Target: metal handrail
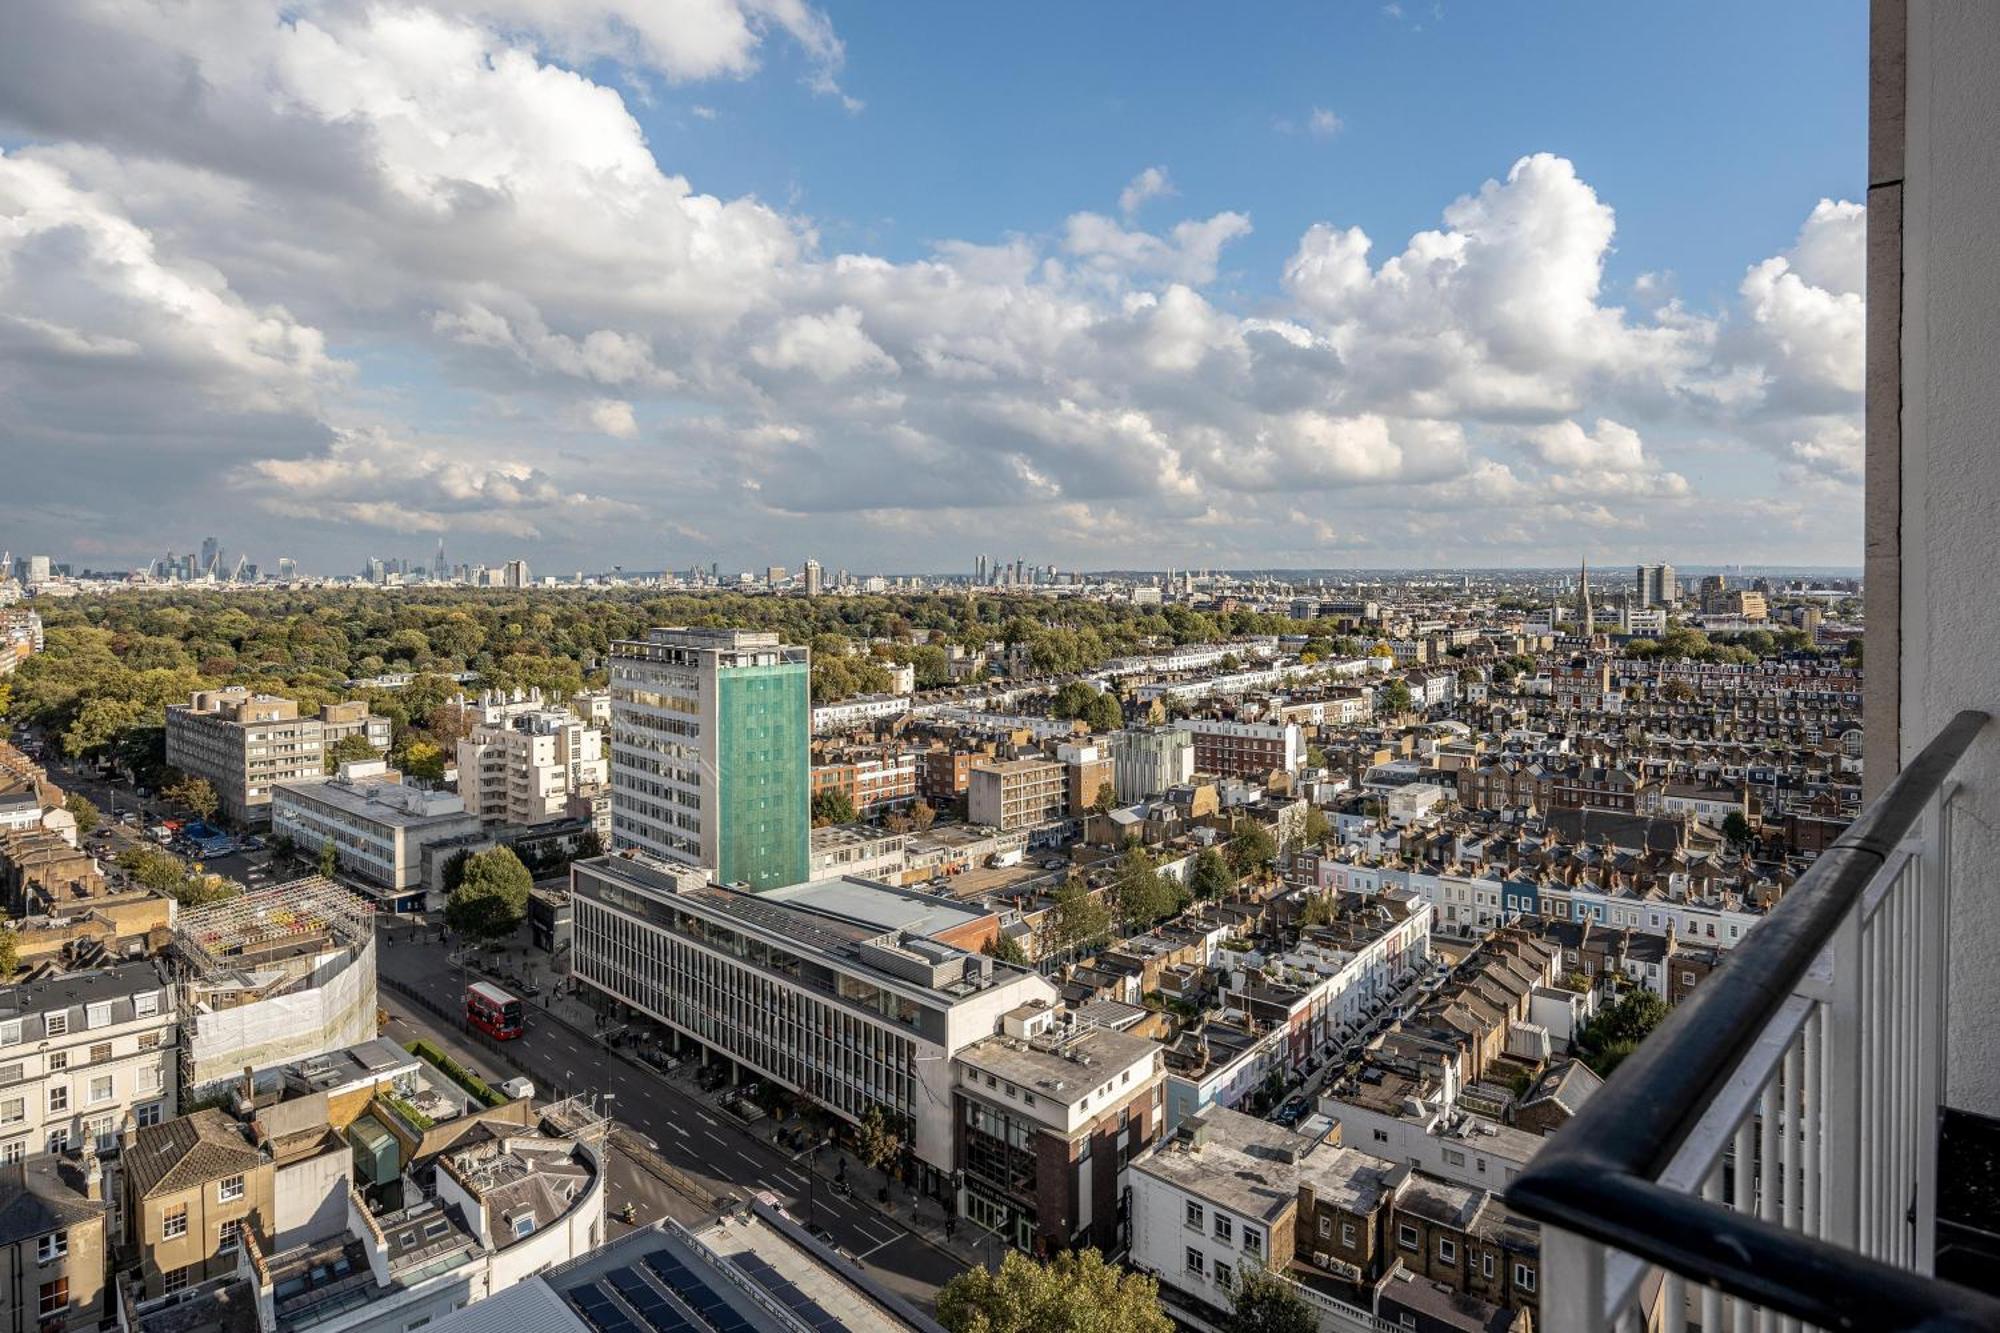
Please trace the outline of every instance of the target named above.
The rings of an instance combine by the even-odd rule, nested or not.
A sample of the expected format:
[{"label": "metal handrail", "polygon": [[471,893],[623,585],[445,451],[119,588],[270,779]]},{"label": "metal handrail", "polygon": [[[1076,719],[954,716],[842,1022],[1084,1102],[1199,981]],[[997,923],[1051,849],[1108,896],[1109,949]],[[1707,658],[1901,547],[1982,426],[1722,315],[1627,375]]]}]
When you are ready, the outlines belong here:
[{"label": "metal handrail", "polygon": [[2000,1299],[1885,1263],[1657,1183],[1761,1032],[1793,993],[1884,863],[1989,720],[1987,713],[1969,710],[1958,713],[1785,895],[1741,949],[1667,1018],[1506,1189],[1507,1203],[1533,1219],[1581,1235],[1767,1308],[1823,1328],[1934,1333],[2000,1329]]}]

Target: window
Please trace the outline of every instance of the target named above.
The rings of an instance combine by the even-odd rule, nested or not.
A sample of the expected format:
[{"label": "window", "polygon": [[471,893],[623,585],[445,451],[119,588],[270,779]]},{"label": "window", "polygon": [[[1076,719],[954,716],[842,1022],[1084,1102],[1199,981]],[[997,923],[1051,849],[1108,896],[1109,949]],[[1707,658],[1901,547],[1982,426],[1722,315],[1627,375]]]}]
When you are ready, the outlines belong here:
[{"label": "window", "polygon": [[135,1117],[137,1125],[143,1127],[155,1126],[163,1122],[163,1108],[161,1103],[155,1102],[146,1104],[136,1108]]},{"label": "window", "polygon": [[1216,1239],[1226,1242],[1230,1241],[1232,1237],[1233,1225],[1232,1220],[1226,1215],[1216,1214],[1213,1219],[1213,1234]]},{"label": "window", "polygon": [[1217,1262],[1214,1266],[1213,1281],[1217,1287],[1227,1290],[1232,1286],[1233,1274],[1229,1264],[1222,1262]]},{"label": "window", "polygon": [[48,1263],[65,1256],[68,1251],[66,1229],[42,1235],[38,1240],[37,1249],[37,1259],[39,1263]]},{"label": "window", "polygon": [[51,1053],[48,1058],[48,1069],[52,1072],[59,1072],[69,1068],[69,1053],[65,1051],[57,1051]]},{"label": "window", "polygon": [[0,1046],[12,1046],[20,1043],[22,1036],[22,1023],[17,1019],[0,1024]]},{"label": "window", "polygon": [[70,1142],[70,1130],[68,1126],[62,1126],[48,1131],[46,1145],[47,1151],[53,1154],[67,1152]]},{"label": "window", "polygon": [[162,1038],[160,1032],[146,1032],[139,1035],[136,1047],[141,1051],[147,1051],[159,1049],[162,1043]]},{"label": "window", "polygon": [[1318,1234],[1322,1239],[1331,1237],[1332,1232],[1332,1219],[1322,1215],[1318,1221]]},{"label": "window", "polygon": [[1398,1224],[1398,1242],[1401,1247],[1415,1252],[1419,1247],[1417,1231],[1413,1225],[1407,1224]]},{"label": "window", "polygon": [[1357,1245],[1356,1228],[1352,1223],[1343,1223],[1341,1229],[1341,1242],[1343,1246],[1352,1249]]},{"label": "window", "polygon": [[1374,1141],[1380,1143],[1386,1143],[1390,1140],[1387,1132],[1379,1128],[1372,1131]]},{"label": "window", "polygon": [[165,1293],[172,1294],[184,1290],[189,1286],[191,1269],[187,1265],[170,1271],[163,1275],[163,1288]]},{"label": "window", "polygon": [[218,1224],[218,1243],[216,1253],[222,1255],[234,1253],[239,1246],[242,1219],[227,1219]]},{"label": "window", "polygon": [[430,1323],[432,1319],[430,1315],[425,1315],[411,1321],[404,1325],[405,1333],[414,1333],[414,1331],[422,1328]]},{"label": "window", "polygon": [[25,1097],[15,1097],[0,1101],[0,1125],[9,1125],[19,1123],[25,1119]]},{"label": "window", "polygon": [[67,1278],[61,1277],[40,1284],[38,1295],[38,1316],[44,1318],[59,1314],[69,1308],[69,1290]]},{"label": "window", "polygon": [[516,1237],[524,1237],[534,1233],[536,1220],[532,1214],[526,1214],[515,1219],[513,1223],[513,1230]]},{"label": "window", "polygon": [[93,1077],[89,1085],[89,1101],[94,1104],[110,1100],[114,1097],[114,1080],[112,1075],[107,1074]]},{"label": "window", "polygon": [[1185,1204],[1185,1225],[1197,1230],[1201,1229],[1204,1221],[1204,1210],[1201,1204],[1190,1201]]},{"label": "window", "polygon": [[1205,1273],[1205,1263],[1203,1251],[1189,1246],[1186,1250],[1186,1271],[1199,1277]]},{"label": "window", "polygon": [[1514,1268],[1514,1286],[1523,1291],[1533,1292],[1536,1287],[1536,1272],[1525,1264],[1517,1263]]},{"label": "window", "polygon": [[1456,1243],[1448,1238],[1439,1238],[1437,1252],[1438,1259],[1445,1264],[1456,1265]]},{"label": "window", "polygon": [[51,1012],[44,1016],[44,1035],[49,1037],[64,1035],[68,1033],[68,1015],[66,1011]]},{"label": "window", "polygon": [[1490,1252],[1481,1255],[1481,1276],[1490,1280],[1494,1275],[1495,1262],[1493,1256]]},{"label": "window", "polygon": [[1691,971],[1683,971],[1682,976],[1682,984],[1685,986],[1693,986],[1696,982],[1696,974]]},{"label": "window", "polygon": [[89,1063],[96,1064],[107,1062],[113,1058],[113,1044],[109,1042],[95,1043],[90,1047],[89,1056]]},{"label": "window", "polygon": [[184,1203],[168,1208],[163,1215],[162,1235],[164,1239],[173,1239],[185,1236],[187,1229],[187,1207]]},{"label": "window", "polygon": [[1442,1152],[1443,1158],[1449,1165],[1461,1167],[1465,1165],[1466,1158],[1464,1152],[1446,1147]]},{"label": "window", "polygon": [[109,1025],[112,1020],[112,1006],[110,1002],[98,1002],[89,1004],[86,1008],[86,1027],[92,1029]]},{"label": "window", "polygon": [[136,1016],[151,1016],[159,1013],[159,997],[158,992],[145,992],[134,996],[134,1011]]},{"label": "window", "polygon": [[223,1202],[237,1201],[244,1197],[245,1190],[244,1177],[239,1174],[224,1179],[219,1182],[217,1188],[218,1201]]},{"label": "window", "polygon": [[1242,1232],[1242,1248],[1246,1254],[1261,1255],[1263,1251],[1263,1235],[1260,1229],[1246,1225]]}]

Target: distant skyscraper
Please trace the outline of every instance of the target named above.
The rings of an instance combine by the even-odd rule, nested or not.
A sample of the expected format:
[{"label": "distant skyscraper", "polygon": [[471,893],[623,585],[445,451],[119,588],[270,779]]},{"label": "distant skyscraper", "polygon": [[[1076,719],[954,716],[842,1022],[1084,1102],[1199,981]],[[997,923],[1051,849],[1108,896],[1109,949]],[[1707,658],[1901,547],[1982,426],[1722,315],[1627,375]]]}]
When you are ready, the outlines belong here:
[{"label": "distant skyscraper", "polygon": [[212,535],[204,539],[201,546],[198,570],[203,575],[219,572],[216,569],[220,554],[219,540]]},{"label": "distant skyscraper", "polygon": [[776,633],[710,629],[654,628],[644,641],[614,641],[610,657],[613,849],[632,848],[712,869],[720,880],[762,891],[804,881],[810,872],[810,650],[781,643]]},{"label": "distant skyscraper", "polygon": [[818,596],[824,591],[824,579],[822,567],[816,559],[808,558],[803,565],[804,592],[809,596]]},{"label": "distant skyscraper", "polygon": [[787,577],[787,569],[782,566],[773,565],[767,567],[766,576],[767,587],[774,588]]},{"label": "distant skyscraper", "polygon": [[444,539],[440,536],[437,545],[432,571],[434,579],[441,582],[447,579],[449,572],[449,565],[447,564]]},{"label": "distant skyscraper", "polygon": [[512,589],[519,589],[531,586],[531,575],[527,561],[519,559],[514,559],[506,562],[503,575],[503,586]]},{"label": "distant skyscraper", "polygon": [[1638,605],[1642,608],[1668,605],[1678,600],[1678,588],[1674,567],[1669,564],[1637,565],[1635,576],[1635,592]]},{"label": "distant skyscraper", "polygon": [[278,576],[281,581],[289,581],[295,578],[297,574],[297,566],[293,558],[286,556],[280,556],[278,563]]}]

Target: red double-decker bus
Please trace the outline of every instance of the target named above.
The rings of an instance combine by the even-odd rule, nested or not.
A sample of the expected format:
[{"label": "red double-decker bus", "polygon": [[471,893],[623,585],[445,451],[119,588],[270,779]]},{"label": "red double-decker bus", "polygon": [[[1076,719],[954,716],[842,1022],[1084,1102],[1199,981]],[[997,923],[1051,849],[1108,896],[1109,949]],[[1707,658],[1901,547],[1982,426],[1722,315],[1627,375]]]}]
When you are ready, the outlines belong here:
[{"label": "red double-decker bus", "polygon": [[494,1038],[504,1040],[520,1037],[525,1029],[525,1007],[523,1001],[484,981],[468,984],[465,993],[465,1008],[468,1025]]}]

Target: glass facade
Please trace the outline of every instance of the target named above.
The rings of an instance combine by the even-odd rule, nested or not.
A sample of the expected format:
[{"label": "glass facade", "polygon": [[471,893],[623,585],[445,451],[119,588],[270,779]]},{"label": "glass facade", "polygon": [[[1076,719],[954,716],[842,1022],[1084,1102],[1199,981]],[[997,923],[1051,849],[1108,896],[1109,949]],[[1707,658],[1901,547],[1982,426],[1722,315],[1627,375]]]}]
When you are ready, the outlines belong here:
[{"label": "glass facade", "polygon": [[810,693],[808,668],[800,662],[727,668],[717,674],[716,751],[719,772],[720,838],[717,870],[720,881],[762,890],[804,882],[809,876],[810,836]]}]

